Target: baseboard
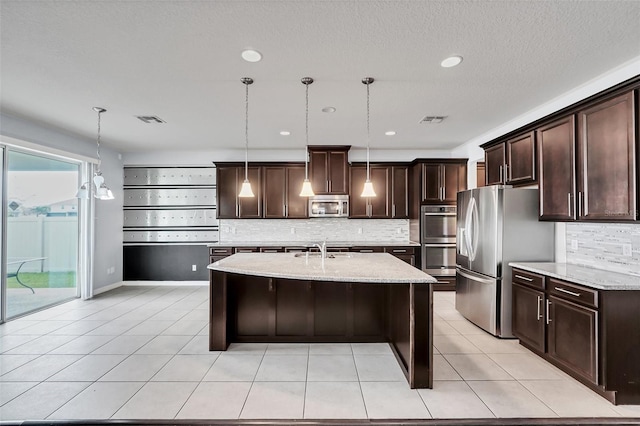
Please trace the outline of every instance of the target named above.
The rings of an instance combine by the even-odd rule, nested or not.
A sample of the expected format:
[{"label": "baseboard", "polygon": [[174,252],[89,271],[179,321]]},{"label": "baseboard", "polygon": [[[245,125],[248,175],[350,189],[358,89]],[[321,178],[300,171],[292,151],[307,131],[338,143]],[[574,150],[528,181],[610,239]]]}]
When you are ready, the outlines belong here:
[{"label": "baseboard", "polygon": [[122,286],[124,285],[124,281],[120,281],[109,285],[98,288],[93,290],[93,296],[109,291]]},{"label": "baseboard", "polygon": [[139,281],[123,281],[121,285],[128,286],[208,286],[210,281],[160,281],[144,280]]}]

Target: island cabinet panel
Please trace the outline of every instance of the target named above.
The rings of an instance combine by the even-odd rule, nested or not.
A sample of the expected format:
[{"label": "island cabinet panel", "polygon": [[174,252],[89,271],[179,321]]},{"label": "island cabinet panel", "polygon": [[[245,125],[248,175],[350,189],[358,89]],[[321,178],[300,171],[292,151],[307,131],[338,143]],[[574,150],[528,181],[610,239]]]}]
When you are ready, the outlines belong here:
[{"label": "island cabinet panel", "polygon": [[247,279],[241,276],[231,275],[227,278],[227,283],[231,304],[234,308],[235,313],[233,330],[235,335],[239,338],[248,336],[252,337],[259,336],[266,337],[273,334],[272,326],[273,296],[274,296],[273,285],[270,278],[250,277],[253,279]]},{"label": "island cabinet panel", "polygon": [[349,188],[349,176],[348,153],[350,146],[308,146],[310,159],[309,166],[310,180],[314,191],[316,195],[329,194],[348,194]]},{"label": "island cabinet panel", "polygon": [[539,210],[540,220],[561,221],[574,220],[576,216],[575,142],[575,117],[571,115],[537,129],[538,153],[539,197]]},{"label": "island cabinet panel", "polygon": [[[311,307],[309,305],[311,283],[289,280],[275,280],[275,299],[276,303],[275,310],[275,336],[306,336],[308,333],[308,314]],[[307,305],[307,309],[300,309],[300,307]]]},{"label": "island cabinet panel", "polygon": [[613,220],[617,221],[636,220],[638,214],[636,195],[636,169],[637,153],[634,104],[634,90],[612,99],[592,105],[578,112],[577,150],[578,154],[578,220]]},{"label": "island cabinet panel", "polygon": [[341,283],[313,283],[313,298],[314,304],[313,308],[314,326],[314,336],[333,337],[336,338],[347,335],[347,311],[348,305],[347,286]]},{"label": "island cabinet panel", "polygon": [[354,284],[349,286],[352,292],[353,314],[353,337],[370,337],[384,340],[385,332],[385,288],[383,285],[361,284]]}]

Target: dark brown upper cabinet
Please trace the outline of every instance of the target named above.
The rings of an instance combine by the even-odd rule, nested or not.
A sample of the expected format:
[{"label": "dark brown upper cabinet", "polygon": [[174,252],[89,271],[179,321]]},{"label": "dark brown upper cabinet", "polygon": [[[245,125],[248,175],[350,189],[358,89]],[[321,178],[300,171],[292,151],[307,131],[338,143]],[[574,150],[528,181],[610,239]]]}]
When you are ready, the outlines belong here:
[{"label": "dark brown upper cabinet", "polygon": [[466,159],[456,159],[454,160],[436,160],[423,162],[422,167],[422,204],[455,204],[457,201],[457,192],[467,189],[467,172]]},{"label": "dark brown upper cabinet", "polygon": [[535,132],[532,131],[490,147],[485,150],[485,163],[486,185],[504,184],[517,185],[533,183],[536,179],[535,159]]},{"label": "dark brown upper cabinet", "polygon": [[304,218],[308,217],[308,198],[299,196],[299,194],[305,174],[304,166],[290,166],[279,165],[275,166],[263,166],[263,191],[264,196],[263,205],[263,218]]},{"label": "dark brown upper cabinet", "polygon": [[252,166],[248,168],[248,178],[250,182],[255,196],[251,198],[243,198],[237,197],[245,177],[245,168],[241,166],[228,166],[218,166],[216,170],[217,176],[216,182],[217,200],[217,217],[223,219],[250,218],[258,218],[262,217],[262,201],[261,168]]},{"label": "dark brown upper cabinet", "polygon": [[579,220],[616,221],[636,220],[638,216],[637,195],[637,169],[636,165],[637,157],[636,131],[634,124],[637,118],[634,108],[634,91],[630,91],[616,97],[586,107],[577,112],[577,152],[578,158],[577,167],[577,215]]},{"label": "dark brown upper cabinet", "polygon": [[535,141],[535,132],[532,131],[518,137],[510,139],[505,142],[506,150],[506,184],[516,184],[531,183],[536,180],[535,161],[535,150],[536,146]]},{"label": "dark brown upper cabinet", "polygon": [[576,201],[575,156],[575,123],[574,116],[572,115],[551,123],[536,130],[538,146],[539,206],[539,212],[540,220],[559,221],[575,220],[576,216]]},{"label": "dark brown upper cabinet", "polygon": [[361,193],[366,179],[367,171],[366,165],[352,165],[350,169],[350,182],[351,182],[349,214],[349,218],[390,218],[389,200],[390,188],[390,168],[386,166],[370,165],[370,178],[376,193],[376,197],[361,197]]},{"label": "dark brown upper cabinet", "polygon": [[314,193],[318,195],[329,194],[340,194],[344,195],[349,193],[349,175],[348,152],[351,146],[309,146],[310,161],[309,165],[310,179]]},{"label": "dark brown upper cabinet", "polygon": [[486,177],[485,181],[486,185],[504,184],[505,180],[504,175],[504,170],[506,162],[505,147],[504,142],[485,149],[485,169]]}]

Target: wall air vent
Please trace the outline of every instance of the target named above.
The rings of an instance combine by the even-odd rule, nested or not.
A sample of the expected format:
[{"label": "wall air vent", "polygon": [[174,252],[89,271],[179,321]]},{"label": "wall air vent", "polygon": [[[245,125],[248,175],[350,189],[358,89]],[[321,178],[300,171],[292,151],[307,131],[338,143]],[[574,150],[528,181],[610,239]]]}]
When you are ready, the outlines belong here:
[{"label": "wall air vent", "polygon": [[425,116],[420,120],[420,124],[438,124],[442,122],[448,116]]},{"label": "wall air vent", "polygon": [[165,121],[156,116],[137,116],[135,117],[147,124],[158,124],[165,123]]}]

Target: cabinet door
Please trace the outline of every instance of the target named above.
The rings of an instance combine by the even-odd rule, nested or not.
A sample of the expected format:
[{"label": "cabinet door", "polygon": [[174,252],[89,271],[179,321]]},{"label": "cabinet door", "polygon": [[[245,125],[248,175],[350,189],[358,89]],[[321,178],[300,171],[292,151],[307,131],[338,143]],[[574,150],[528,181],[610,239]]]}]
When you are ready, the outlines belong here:
[{"label": "cabinet door", "polygon": [[548,355],[568,369],[593,383],[598,385],[598,344],[597,340],[598,314],[595,310],[590,309],[549,295],[548,302]]},{"label": "cabinet door", "polygon": [[543,292],[532,289],[513,282],[512,287],[512,326],[513,334],[529,347],[541,353],[545,352],[545,331],[544,308],[545,296]]},{"label": "cabinet door", "polygon": [[217,195],[217,217],[220,219],[232,219],[237,218],[237,199],[238,189],[237,184],[238,180],[237,167],[217,167],[216,191]]},{"label": "cabinet door", "polygon": [[286,209],[285,213],[287,218],[308,218],[308,198],[299,196],[305,176],[305,170],[303,166],[287,166],[286,171],[287,176],[286,183]]},{"label": "cabinet door", "polygon": [[351,179],[350,177],[351,190],[349,210],[349,218],[368,218],[369,206],[368,199],[360,196],[366,177],[366,167],[360,166],[352,166],[350,169]]},{"label": "cabinet door", "polygon": [[408,167],[404,166],[393,166],[391,169],[391,218],[409,218],[409,192]]},{"label": "cabinet door", "polygon": [[575,125],[574,116],[571,115],[536,130],[538,145],[539,207],[540,220],[559,221],[573,220],[576,216],[575,183]]},{"label": "cabinet door", "polygon": [[578,112],[578,215],[580,220],[635,220],[637,215],[635,162],[636,163],[633,92],[628,93]]},{"label": "cabinet door", "polygon": [[305,336],[308,332],[308,315],[311,308],[309,302],[311,291],[311,282],[288,280],[276,280],[276,290],[275,323],[276,327],[275,332],[276,336]]},{"label": "cabinet door", "polygon": [[477,182],[476,187],[481,187],[486,186],[485,162],[478,162],[476,166],[476,176]]},{"label": "cabinet door", "polygon": [[457,194],[459,191],[466,190],[466,164],[443,164],[442,167],[443,172],[442,181],[442,196],[441,201],[448,204],[455,204],[457,201]]},{"label": "cabinet door", "polygon": [[506,163],[504,143],[486,149],[485,152],[486,185],[504,184],[504,168]]},{"label": "cabinet door", "polygon": [[309,151],[310,160],[309,167],[310,179],[314,193],[320,195],[329,193],[329,178],[328,174],[329,152],[325,151]]},{"label": "cabinet door", "polygon": [[332,194],[348,194],[349,188],[349,177],[348,170],[349,172],[347,157],[348,153],[345,151],[330,151],[329,154],[328,168],[329,184],[329,192]]},{"label": "cabinet door", "polygon": [[236,307],[234,322],[235,333],[238,337],[249,336],[267,336],[273,334],[272,316],[275,293],[275,288],[270,278],[254,277],[246,277],[239,275],[228,274],[228,288],[230,300],[229,305]]},{"label": "cabinet door", "polygon": [[369,217],[374,218],[390,218],[389,199],[389,167],[383,166],[372,166],[370,169],[370,178],[377,196],[368,199],[369,207]]},{"label": "cabinet door", "polygon": [[442,169],[440,164],[423,164],[422,173],[422,203],[440,203],[442,198]]},{"label": "cabinet door", "polygon": [[285,196],[286,182],[286,167],[273,167],[269,166],[263,168],[263,193],[264,197],[263,204],[264,218],[282,218],[286,217],[286,200]]},{"label": "cabinet door", "polygon": [[[248,198],[237,198],[238,202],[238,218],[261,218],[262,214],[262,198],[261,175],[260,167],[248,167],[248,178],[251,184],[254,193],[254,197]],[[238,182],[237,186],[239,189],[245,177],[245,172],[244,168],[238,168]]]},{"label": "cabinet door", "polygon": [[518,184],[534,182],[536,178],[535,167],[535,132],[530,132],[519,137],[508,140],[506,143],[507,184]]}]

